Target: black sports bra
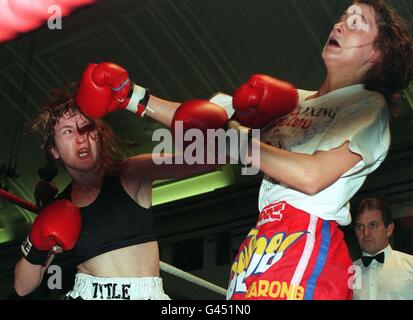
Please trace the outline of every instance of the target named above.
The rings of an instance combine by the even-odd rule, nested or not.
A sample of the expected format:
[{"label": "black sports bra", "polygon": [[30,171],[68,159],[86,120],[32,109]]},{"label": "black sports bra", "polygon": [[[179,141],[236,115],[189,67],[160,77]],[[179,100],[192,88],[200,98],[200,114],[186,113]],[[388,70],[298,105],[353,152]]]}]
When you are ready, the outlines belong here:
[{"label": "black sports bra", "polygon": [[[82,225],[80,237],[76,245],[73,250],[75,255],[81,263],[106,252],[125,247],[137,244],[144,243],[156,240],[156,237],[153,226],[153,219],[151,209],[145,209],[135,202],[131,198],[125,191],[118,178],[110,176],[105,176],[103,180],[101,190],[96,199],[93,203],[85,207],[79,208],[82,216]],[[58,198],[71,200],[72,184],[69,184],[64,191],[59,194]]]}]

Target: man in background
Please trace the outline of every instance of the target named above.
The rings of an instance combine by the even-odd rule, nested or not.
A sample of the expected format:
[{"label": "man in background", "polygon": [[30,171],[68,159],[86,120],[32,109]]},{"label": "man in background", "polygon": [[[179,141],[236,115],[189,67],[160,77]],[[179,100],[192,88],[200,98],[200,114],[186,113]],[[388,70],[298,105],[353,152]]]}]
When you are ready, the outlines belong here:
[{"label": "man in background", "polygon": [[353,300],[413,300],[413,256],[397,251],[392,249],[389,240],[394,230],[394,226],[391,213],[384,200],[377,198],[368,198],[361,201],[357,208],[355,220],[355,234],[362,251],[362,257],[354,262],[356,277],[356,282],[354,287],[353,296]]}]

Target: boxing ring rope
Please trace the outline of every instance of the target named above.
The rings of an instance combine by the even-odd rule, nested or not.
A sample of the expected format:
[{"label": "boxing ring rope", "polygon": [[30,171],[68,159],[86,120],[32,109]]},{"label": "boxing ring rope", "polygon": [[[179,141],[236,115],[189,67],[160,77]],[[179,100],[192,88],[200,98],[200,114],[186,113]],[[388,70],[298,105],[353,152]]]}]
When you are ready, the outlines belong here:
[{"label": "boxing ring rope", "polygon": [[[172,275],[205,288],[218,294],[226,296],[226,291],[225,289],[203,279],[195,276],[189,273],[179,269],[171,265],[164,262],[160,261],[160,269],[165,272]],[[2,199],[12,203],[18,206],[34,213],[38,213],[39,210],[34,204],[22,199],[7,191],[3,189],[0,189],[0,199]]]},{"label": "boxing ring rope", "polygon": [[226,291],[225,289],[205,280],[195,276],[189,273],[179,269],[175,267],[164,262],[160,261],[160,269],[165,272],[188,281],[217,293],[226,296]]},{"label": "boxing ring rope", "polygon": [[61,18],[70,14],[75,11],[75,10],[84,6],[91,5],[97,1],[95,0],[34,0],[30,1],[26,0],[0,0],[0,43],[9,41],[24,33],[30,32],[42,27],[48,19],[57,17]]},{"label": "boxing ring rope", "polygon": [[40,210],[33,204],[20,198],[9,192],[3,189],[0,189],[0,198],[7,201],[12,203],[20,207],[37,214]]}]

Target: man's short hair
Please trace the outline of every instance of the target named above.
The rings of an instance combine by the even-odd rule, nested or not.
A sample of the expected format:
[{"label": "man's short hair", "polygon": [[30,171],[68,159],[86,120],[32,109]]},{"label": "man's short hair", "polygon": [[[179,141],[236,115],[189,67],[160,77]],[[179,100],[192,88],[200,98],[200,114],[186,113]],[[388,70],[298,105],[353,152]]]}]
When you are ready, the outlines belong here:
[{"label": "man's short hair", "polygon": [[381,213],[382,219],[386,227],[390,225],[393,221],[392,214],[388,205],[384,199],[377,197],[372,197],[361,200],[357,207],[356,212],[355,218],[357,218],[359,215],[368,210],[379,210]]}]

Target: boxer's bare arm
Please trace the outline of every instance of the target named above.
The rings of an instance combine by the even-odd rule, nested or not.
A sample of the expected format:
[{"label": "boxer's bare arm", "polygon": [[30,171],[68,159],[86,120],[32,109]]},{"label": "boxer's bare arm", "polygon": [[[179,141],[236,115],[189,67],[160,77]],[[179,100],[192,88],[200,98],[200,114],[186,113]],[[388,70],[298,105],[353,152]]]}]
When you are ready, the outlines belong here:
[{"label": "boxer's bare arm", "polygon": [[55,255],[51,255],[46,265],[47,266],[36,265],[29,263],[25,258],[21,258],[17,263],[14,270],[14,288],[16,292],[19,296],[24,296],[32,292],[39,286],[42,281],[45,272],[53,260]]},{"label": "boxer's bare arm", "polygon": [[175,112],[180,105],[180,103],[166,100],[159,98],[155,96],[151,95],[149,99],[148,104],[146,108],[145,116],[157,121],[169,128],[171,127],[172,120]]}]

